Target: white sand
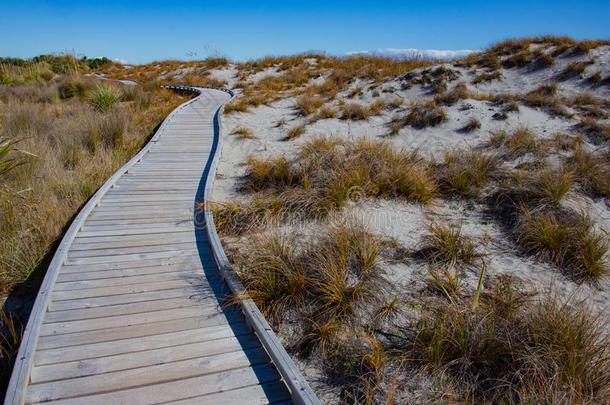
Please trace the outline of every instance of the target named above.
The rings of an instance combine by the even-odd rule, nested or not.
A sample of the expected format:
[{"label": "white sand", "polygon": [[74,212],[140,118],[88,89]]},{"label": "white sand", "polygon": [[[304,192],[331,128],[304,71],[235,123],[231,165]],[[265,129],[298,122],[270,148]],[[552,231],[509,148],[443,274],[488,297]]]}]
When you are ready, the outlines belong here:
[{"label": "white sand", "polygon": [[[213,196],[218,200],[245,199],[249,197],[238,192],[236,186],[245,171],[244,162],[248,156],[272,156],[278,154],[293,155],[298,144],[319,135],[335,136],[344,138],[369,137],[386,139],[400,148],[417,149],[426,157],[440,159],[444,151],[478,145],[488,139],[491,131],[502,129],[509,131],[521,126],[528,126],[538,137],[547,139],[558,133],[573,133],[577,120],[551,116],[544,111],[520,105],[519,112],[510,113],[506,121],[493,120],[492,115],[501,109],[485,101],[465,100],[447,108],[448,121],[439,126],[420,130],[406,127],[396,136],[387,137],[387,124],[394,115],[406,113],[404,108],[362,121],[349,122],[337,119],[321,120],[307,126],[305,134],[293,141],[282,140],[289,129],[306,121],[294,113],[294,98],[284,98],[269,105],[255,108],[249,112],[226,115],[223,119],[223,149]],[[606,277],[597,287],[585,284],[579,286],[550,265],[519,254],[498,224],[485,217],[481,209],[469,207],[467,203],[439,201],[427,207],[396,201],[367,201],[345,210],[357,216],[375,232],[394,239],[407,248],[416,248],[431,221],[449,221],[462,224],[464,232],[486,241],[480,248],[487,253],[488,275],[511,274],[525,280],[527,285],[539,289],[553,288],[563,295],[578,294],[587,295],[598,309],[607,313],[610,309],[610,283]],[[606,76],[610,73],[610,47],[602,47],[583,57],[560,57],[551,68],[531,71],[520,69],[501,69],[505,79],[475,86],[471,84],[472,73],[462,68],[454,68],[462,74],[451,86],[465,80],[471,90],[496,93],[522,93],[532,90],[541,84],[551,82],[554,76],[572,61],[594,59],[595,63],[587,67],[585,76],[599,70]],[[607,203],[602,200],[595,201],[579,195],[575,200],[571,197],[566,203],[588,212],[599,230],[606,233],[610,228],[610,210]],[[415,85],[407,90],[401,90],[400,81],[396,79],[377,85],[378,97],[388,102],[398,96],[408,102],[433,97],[425,87]],[[558,83],[561,96],[587,92],[606,98],[609,92],[607,87],[593,87],[583,79],[575,78]],[[338,95],[336,99],[345,98],[347,102],[368,103],[375,99],[369,83],[356,80],[347,91]],[[426,276],[425,270],[404,264],[390,266],[392,277],[397,281],[422,283]],[[213,72],[213,77],[234,82],[236,71],[232,67]],[[469,133],[459,131],[471,116],[481,121],[482,128]],[[281,74],[278,69],[270,68],[250,76],[247,81],[255,82],[264,77]],[[231,133],[243,125],[254,132],[255,139],[240,139]],[[349,89],[363,87],[363,95],[350,100],[346,98]],[[466,283],[476,283],[476,273],[467,276]],[[275,124],[283,118],[286,122],[285,127],[280,128]],[[393,93],[385,93],[380,90],[395,88]],[[466,110],[461,110],[466,103],[471,107]]]}]

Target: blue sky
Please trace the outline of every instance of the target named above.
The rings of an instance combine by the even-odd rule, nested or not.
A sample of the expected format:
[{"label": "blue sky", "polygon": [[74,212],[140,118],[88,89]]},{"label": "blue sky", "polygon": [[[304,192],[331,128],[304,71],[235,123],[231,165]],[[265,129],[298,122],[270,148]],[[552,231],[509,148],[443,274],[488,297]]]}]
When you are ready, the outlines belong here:
[{"label": "blue sky", "polygon": [[452,1],[276,1],[173,1],[59,1],[1,0],[0,29],[0,56],[28,57],[43,53],[73,51],[93,57],[106,56],[137,63],[166,58],[189,59],[189,54],[196,53],[198,59],[217,54],[240,60],[275,54],[288,54],[313,50],[322,50],[334,54],[383,48],[457,49],[481,49],[498,40],[510,37],[550,33],[570,35],[579,38],[610,38],[610,1]]}]

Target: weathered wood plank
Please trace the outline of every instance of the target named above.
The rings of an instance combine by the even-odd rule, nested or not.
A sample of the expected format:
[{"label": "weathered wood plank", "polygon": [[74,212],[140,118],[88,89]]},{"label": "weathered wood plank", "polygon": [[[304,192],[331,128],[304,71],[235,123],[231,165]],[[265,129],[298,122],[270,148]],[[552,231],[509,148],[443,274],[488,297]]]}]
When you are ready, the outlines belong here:
[{"label": "weathered wood plank", "polygon": [[174,346],[181,344],[187,344],[199,342],[208,342],[220,339],[234,338],[247,339],[251,332],[247,324],[237,322],[230,325],[224,325],[167,332],[154,335],[137,337],[98,343],[71,346],[37,351],[35,359],[35,365],[44,365],[104,357]]},{"label": "weathered wood plank", "polygon": [[157,365],[71,379],[30,385],[26,394],[26,403],[42,402],[93,394],[99,392],[105,392],[136,387],[149,384],[157,384],[167,381],[177,380],[192,377],[219,373],[223,371],[245,367],[249,367],[268,362],[268,358],[263,349],[246,350],[173,362],[173,363]]},{"label": "weathered wood plank", "polygon": [[277,372],[272,366],[264,364],[257,366],[225,371],[214,374],[200,376],[163,383],[158,383],[140,387],[104,393],[96,395],[84,396],[57,401],[54,405],[105,405],[109,404],[118,405],[139,405],[168,402],[173,400],[191,398],[208,394],[224,392],[248,386],[276,381],[280,378]]},{"label": "weathered wood plank", "polygon": [[242,388],[205,395],[182,400],[169,402],[168,404],[177,405],[202,405],[233,404],[262,405],[273,403],[277,404],[281,401],[286,401],[286,405],[293,402],[289,401],[290,397],[290,393],[281,381],[267,383],[254,385]]},{"label": "weathered wood plank", "polygon": [[199,358],[259,348],[261,344],[256,337],[251,335],[239,340],[234,337],[209,341],[190,343],[148,350],[143,350],[117,355],[42,366],[36,366],[32,371],[32,383],[38,383],[64,379],[75,378],[111,372],[174,362],[188,359]]},{"label": "weathered wood plank", "polygon": [[170,332],[191,329],[197,329],[214,326],[214,327],[223,325],[230,328],[230,322],[243,322],[242,314],[232,313],[222,314],[200,315],[196,317],[175,319],[153,323],[133,325],[124,327],[81,332],[69,334],[41,336],[39,339],[39,349],[47,349],[64,347],[120,340],[129,338],[149,336]]}]

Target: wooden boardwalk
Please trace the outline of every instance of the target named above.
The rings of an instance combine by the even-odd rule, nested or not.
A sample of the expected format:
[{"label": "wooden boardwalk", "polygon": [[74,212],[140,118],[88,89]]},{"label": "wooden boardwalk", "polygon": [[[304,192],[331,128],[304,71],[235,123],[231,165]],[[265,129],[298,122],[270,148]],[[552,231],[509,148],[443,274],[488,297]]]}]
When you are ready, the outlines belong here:
[{"label": "wooden boardwalk", "polygon": [[251,302],[241,309],[222,305],[230,289],[219,268],[219,257],[225,257],[217,240],[211,241],[206,226],[206,215],[197,208],[211,182],[220,137],[219,110],[231,97],[227,92],[202,88],[198,97],[175,110],[166,120],[143,151],[113,176],[81,211],[64,238],[49,268],[27,327],[6,398],[6,404],[50,402],[54,404],[155,404],[162,403],[201,404],[318,403],[266,323]]}]

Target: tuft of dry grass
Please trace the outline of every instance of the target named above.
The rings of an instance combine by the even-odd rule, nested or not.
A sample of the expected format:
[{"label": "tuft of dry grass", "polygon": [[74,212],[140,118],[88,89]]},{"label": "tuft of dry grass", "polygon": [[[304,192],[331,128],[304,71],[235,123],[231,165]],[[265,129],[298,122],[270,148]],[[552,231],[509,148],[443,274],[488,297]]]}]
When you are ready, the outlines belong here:
[{"label": "tuft of dry grass", "polygon": [[[249,229],[248,221],[257,223],[262,216],[255,213],[267,206],[272,217],[281,220],[292,218],[321,218],[353,201],[369,196],[376,197],[400,198],[410,201],[428,204],[436,194],[436,184],[430,172],[429,165],[417,153],[397,150],[385,142],[360,139],[353,141],[346,141],[327,138],[314,138],[303,143],[295,157],[289,160],[282,156],[266,159],[249,158],[246,163],[248,167],[242,182],[242,189],[255,193],[259,193],[251,203],[228,207],[229,211],[220,213],[230,218],[244,218],[242,230]],[[277,208],[276,202],[280,202],[281,210]],[[234,229],[233,225],[226,229]]]},{"label": "tuft of dry grass", "polygon": [[290,140],[295,139],[299,137],[305,133],[306,126],[305,124],[301,124],[289,129],[286,135],[285,140]]},{"label": "tuft of dry grass", "polygon": [[435,96],[435,101],[437,104],[448,105],[450,106],[453,105],[459,101],[470,97],[470,93],[465,82],[460,82],[450,91],[443,94]]},{"label": "tuft of dry grass", "polygon": [[236,128],[232,133],[241,139],[250,139],[254,138],[253,131],[248,128],[244,126],[241,126]]},{"label": "tuft of dry grass", "polygon": [[425,102],[412,104],[409,108],[409,112],[405,118],[405,124],[417,129],[421,129],[436,126],[446,121],[447,117],[446,111],[441,107],[437,106],[434,101],[429,101]]},{"label": "tuft of dry grass", "polygon": [[472,82],[474,84],[487,83],[496,80],[502,80],[503,77],[502,73],[498,70],[493,70],[495,71],[487,72],[483,72],[479,74],[476,75]]},{"label": "tuft of dry grass", "polygon": [[585,71],[586,67],[594,63],[591,59],[587,61],[578,61],[572,62],[565,67],[557,76],[558,80],[564,81],[576,77],[582,77],[582,75]]},{"label": "tuft of dry grass", "polygon": [[499,165],[499,158],[495,155],[472,150],[468,151],[461,151],[447,152],[444,157],[444,162],[436,168],[435,173],[440,190],[443,195],[450,197],[456,196],[466,198],[477,197],[490,180],[498,173]]},{"label": "tuft of dry grass", "polygon": [[364,105],[357,103],[347,103],[343,106],[342,110],[341,119],[346,120],[358,121],[359,120],[367,120],[371,117],[381,114],[381,113],[385,106],[384,102],[380,100],[376,100],[368,105]]},{"label": "tuft of dry grass", "polygon": [[600,145],[610,141],[610,125],[600,123],[596,120],[591,118],[586,118],[580,122],[579,126],[581,130],[585,133],[590,142],[596,145]]},{"label": "tuft of dry grass", "polygon": [[514,131],[510,136],[507,136],[503,143],[507,150],[507,153],[509,157],[514,159],[527,153],[531,153],[541,155],[545,150],[543,145],[537,138],[533,132],[526,127],[522,126]]},{"label": "tuft of dry grass", "polygon": [[330,119],[335,118],[337,117],[337,113],[336,109],[331,106],[327,106],[322,108],[317,112],[316,119],[320,120],[321,119]]},{"label": "tuft of dry grass", "polygon": [[307,116],[316,112],[319,108],[323,106],[324,102],[322,98],[315,96],[304,95],[297,98],[296,103],[296,108],[299,114],[303,116]]},{"label": "tuft of dry grass", "polygon": [[467,122],[461,129],[464,132],[471,132],[481,128],[481,122],[477,119],[473,117],[471,117]]},{"label": "tuft of dry grass", "polygon": [[324,345],[324,341],[331,340],[339,329],[357,322],[371,304],[381,303],[388,285],[380,266],[384,242],[359,224],[350,222],[342,225],[331,226],[324,230],[320,238],[308,244],[299,243],[297,239],[288,235],[277,233],[256,238],[238,262],[238,274],[248,291],[248,297],[252,298],[264,314],[276,324],[287,319],[297,320],[306,331],[300,346]]},{"label": "tuft of dry grass", "polygon": [[554,212],[534,213],[523,207],[520,217],[519,223],[516,229],[517,241],[522,248],[529,254],[545,259],[560,267],[568,269],[577,280],[597,281],[608,273],[608,267],[604,260],[610,246],[606,237],[594,231],[588,218],[581,215],[571,215]]},{"label": "tuft of dry grass", "polygon": [[574,148],[573,154],[568,159],[568,167],[574,172],[579,183],[583,191],[593,197],[603,196],[607,198],[610,197],[610,162],[602,156],[589,152],[578,143]]},{"label": "tuft of dry grass", "polygon": [[429,303],[422,307],[422,314],[416,325],[411,347],[407,355],[426,368],[434,370],[439,377],[456,381],[458,392],[466,398],[480,402],[515,403],[545,403],[553,398],[562,401],[593,404],[604,400],[610,387],[610,344],[605,321],[583,303],[570,304],[562,302],[555,296],[547,296],[535,301],[527,299],[527,294],[521,291],[510,278],[502,278],[484,293],[480,305],[473,309],[470,298],[464,297]]},{"label": "tuft of dry grass", "polygon": [[428,233],[423,239],[423,244],[422,251],[430,262],[435,263],[441,263],[451,266],[455,266],[459,264],[474,265],[477,260],[484,256],[478,249],[476,242],[473,238],[463,235],[461,225],[450,224],[432,223],[428,229]]}]

